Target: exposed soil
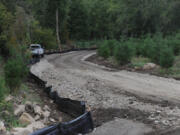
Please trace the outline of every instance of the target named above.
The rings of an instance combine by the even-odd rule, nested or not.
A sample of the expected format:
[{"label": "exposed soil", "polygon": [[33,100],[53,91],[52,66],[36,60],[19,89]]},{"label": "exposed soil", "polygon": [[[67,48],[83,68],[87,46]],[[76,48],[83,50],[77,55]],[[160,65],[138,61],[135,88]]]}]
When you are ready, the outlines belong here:
[{"label": "exposed soil", "polygon": [[111,121],[116,118],[120,118],[133,120],[141,122],[147,124],[152,124],[153,127],[153,121],[146,119],[147,118],[150,116],[150,113],[141,111],[130,107],[125,109],[111,108],[105,109],[101,108],[95,109],[97,110],[92,111],[92,114],[94,119],[95,125],[96,127],[100,126],[104,123]]},{"label": "exposed soil", "polygon": [[41,62],[33,66],[31,70],[34,73],[49,84],[53,86],[53,90],[58,92],[62,97],[69,98],[81,101],[86,101],[87,104],[91,109],[94,121],[96,126],[100,126],[104,123],[114,120],[114,118],[122,118],[135,121],[146,124],[151,127],[155,130],[163,130],[171,128],[180,125],[180,110],[179,106],[180,92],[180,82],[173,79],[169,79],[150,75],[131,72],[125,71],[124,70],[118,71],[105,70],[97,65],[91,64],[82,60],[88,55],[95,52],[81,51],[83,52],[73,52],[65,54],[59,55],[60,54],[46,56]]}]

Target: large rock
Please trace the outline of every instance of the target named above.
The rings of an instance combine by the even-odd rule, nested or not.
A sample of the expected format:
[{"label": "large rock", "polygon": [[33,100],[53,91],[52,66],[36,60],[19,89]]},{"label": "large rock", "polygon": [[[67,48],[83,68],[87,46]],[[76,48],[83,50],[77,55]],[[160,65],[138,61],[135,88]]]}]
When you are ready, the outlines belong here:
[{"label": "large rock", "polygon": [[14,112],[15,117],[16,116],[20,116],[25,110],[25,105],[21,105],[17,106],[17,107]]},{"label": "large rock", "polygon": [[36,121],[31,117],[32,116],[27,113],[23,113],[19,119],[19,122],[22,124],[27,124],[28,125]]},{"label": "large rock", "polygon": [[41,120],[39,119],[42,118],[38,115],[36,115],[34,119],[35,119],[35,121]]},{"label": "large rock", "polygon": [[42,114],[42,110],[40,106],[36,105],[34,105],[34,112],[36,115],[40,115],[41,117]]},{"label": "large rock", "polygon": [[47,111],[43,112],[44,119],[45,118],[49,118],[50,114],[50,112],[48,111]]},{"label": "large rock", "polygon": [[11,132],[12,135],[28,135],[39,129],[41,129],[45,127],[45,125],[41,122],[35,122],[31,124],[25,128],[14,128]]},{"label": "large rock", "polygon": [[46,104],[43,108],[44,111],[50,111],[50,109]]},{"label": "large rock", "polygon": [[0,123],[0,134],[4,134],[6,131],[6,129],[4,124],[1,120]]},{"label": "large rock", "polygon": [[157,65],[153,63],[148,63],[144,65],[143,68],[145,70],[151,70],[157,67]]}]

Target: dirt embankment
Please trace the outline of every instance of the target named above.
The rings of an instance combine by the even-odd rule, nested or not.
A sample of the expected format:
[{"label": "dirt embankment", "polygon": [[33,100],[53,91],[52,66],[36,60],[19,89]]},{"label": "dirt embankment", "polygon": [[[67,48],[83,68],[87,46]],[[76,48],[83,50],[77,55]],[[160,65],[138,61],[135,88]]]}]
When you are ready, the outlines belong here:
[{"label": "dirt embankment", "polygon": [[143,74],[125,71],[115,71],[105,70],[106,68],[93,64],[83,61],[84,57],[95,52],[85,51],[80,52],[75,52],[59,55],[59,54],[47,56],[39,63],[33,66],[31,70],[43,79],[53,86],[53,90],[57,91],[61,96],[73,99],[86,101],[88,105],[91,108],[96,127],[108,122],[117,118],[121,118],[140,122],[145,124],[151,127],[155,130],[162,130],[167,129],[173,127],[177,127],[180,123],[180,110],[179,106],[180,92],[180,82],[173,79],[169,79],[153,76],[147,74]]}]

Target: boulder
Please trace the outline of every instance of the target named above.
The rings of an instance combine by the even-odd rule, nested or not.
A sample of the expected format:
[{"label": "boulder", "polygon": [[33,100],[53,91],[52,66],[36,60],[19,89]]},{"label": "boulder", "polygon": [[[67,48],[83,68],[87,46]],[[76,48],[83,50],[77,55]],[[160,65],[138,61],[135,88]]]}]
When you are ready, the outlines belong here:
[{"label": "boulder", "polygon": [[27,124],[28,125],[36,121],[31,117],[32,116],[27,113],[23,113],[19,119],[19,122],[22,124]]},{"label": "boulder", "polygon": [[4,124],[4,122],[0,121],[0,134],[4,134],[6,132],[6,128]]},{"label": "boulder", "polygon": [[54,123],[57,122],[52,118],[50,118],[50,121]]},{"label": "boulder", "polygon": [[34,112],[36,115],[40,115],[41,117],[42,114],[42,110],[40,106],[36,105],[34,105]]},{"label": "boulder", "polygon": [[44,118],[48,118],[50,116],[50,112],[48,111],[47,111],[43,112],[43,114]]},{"label": "boulder", "polygon": [[157,65],[153,63],[148,63],[144,65],[143,68],[145,70],[149,70],[153,69],[157,67]]},{"label": "boulder", "polygon": [[41,120],[39,119],[42,118],[38,115],[36,115],[34,119],[35,119],[35,121]]},{"label": "boulder", "polygon": [[25,128],[16,128],[12,129],[11,134],[14,135],[28,135],[39,129],[41,129],[45,127],[45,125],[41,122],[35,122],[31,124]]},{"label": "boulder", "polygon": [[50,109],[46,104],[43,108],[44,111],[50,111]]},{"label": "boulder", "polygon": [[25,110],[25,105],[21,105],[17,106],[17,107],[14,112],[15,117],[16,116],[20,116]]}]

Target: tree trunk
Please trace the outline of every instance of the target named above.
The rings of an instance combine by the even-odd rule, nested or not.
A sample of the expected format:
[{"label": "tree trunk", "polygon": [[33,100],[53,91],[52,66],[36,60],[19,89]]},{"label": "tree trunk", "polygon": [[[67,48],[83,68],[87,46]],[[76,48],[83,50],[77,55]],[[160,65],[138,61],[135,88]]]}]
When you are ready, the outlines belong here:
[{"label": "tree trunk", "polygon": [[57,39],[57,43],[59,47],[60,53],[62,50],[61,43],[59,33],[59,11],[57,7],[56,12],[56,33]]}]

